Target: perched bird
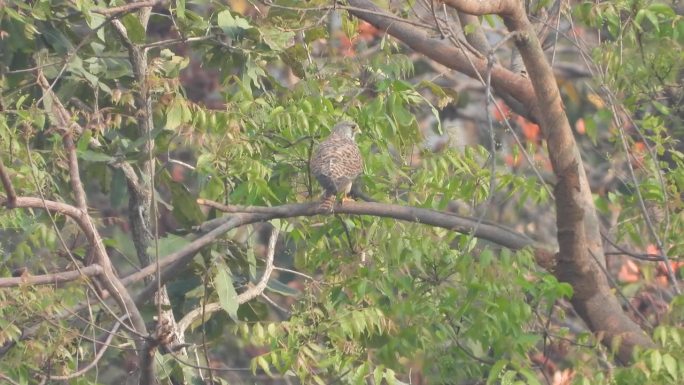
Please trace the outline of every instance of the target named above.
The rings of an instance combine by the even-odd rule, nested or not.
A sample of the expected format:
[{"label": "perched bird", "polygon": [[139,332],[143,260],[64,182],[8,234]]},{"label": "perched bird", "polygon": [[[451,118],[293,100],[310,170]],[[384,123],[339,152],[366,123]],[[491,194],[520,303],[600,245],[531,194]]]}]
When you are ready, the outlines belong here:
[{"label": "perched bird", "polygon": [[309,168],[324,190],[323,198],[321,202],[320,208],[327,211],[332,211],[338,193],[343,193],[342,204],[346,201],[353,182],[363,170],[363,164],[359,148],[354,138],[359,129],[357,123],[346,121],[341,121],[334,126],[330,135],[320,143],[312,155]]}]

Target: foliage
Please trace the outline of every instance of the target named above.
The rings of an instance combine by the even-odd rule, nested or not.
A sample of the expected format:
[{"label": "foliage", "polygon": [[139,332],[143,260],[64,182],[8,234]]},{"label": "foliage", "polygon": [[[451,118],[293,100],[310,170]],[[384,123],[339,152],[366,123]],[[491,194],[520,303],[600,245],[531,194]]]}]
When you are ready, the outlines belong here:
[{"label": "foliage", "polygon": [[[271,280],[268,293],[280,304],[293,303],[287,318],[258,301],[238,306],[234,299],[248,281],[256,281],[264,268],[256,250],[258,228],[237,229],[198,254],[182,275],[168,284],[177,318],[207,302],[219,302],[226,312],[193,324],[186,338],[191,344],[189,357],[200,356],[200,367],[215,363],[249,366],[252,375],[295,376],[303,383],[409,383],[416,372],[429,383],[457,383],[478,378],[489,384],[543,384],[544,375],[531,357],[545,352],[552,338],[580,343],[564,364],[577,370],[577,384],[677,384],[684,378],[680,297],[675,298],[668,319],[651,333],[663,349],[641,352],[636,365],[611,372],[603,370],[603,353],[594,336],[575,333],[561,321],[569,317],[557,306],[572,296],[572,288],[536,266],[531,250],[510,251],[461,233],[369,216],[319,216],[276,221],[288,246],[281,249],[275,263],[316,278],[312,281],[281,273]],[[361,184],[368,195],[382,202],[446,210],[451,200],[478,208],[497,192],[516,207],[547,204],[550,198],[538,179],[498,166],[493,176],[487,163],[496,157],[485,146],[430,151],[424,139],[444,132],[439,124],[426,130],[420,119],[434,118],[442,108],[466,103],[454,92],[428,80],[414,81],[420,66],[389,38],[361,39],[358,22],[344,17],[340,31],[328,30],[320,22],[330,16],[323,1],[306,1],[312,12],[295,11],[303,2],[281,1],[265,15],[247,15],[218,2],[177,1],[168,8],[156,8],[147,31],[133,12],[118,15],[133,43],[148,45],[149,85],[153,108],[155,156],[158,169],[153,181],[166,224],[158,244],[161,257],[183,247],[193,235],[174,236],[218,215],[197,205],[197,197],[233,204],[269,206],[314,200],[320,192],[307,171],[312,147],[337,120],[352,118],[364,129],[358,140],[365,163]],[[126,181],[117,163],[126,162],[138,168],[146,158],[138,124],[140,84],[136,81],[127,48],[110,23],[115,18],[97,12],[102,2],[42,0],[10,3],[0,9],[1,58],[0,79],[0,154],[19,196],[39,196],[60,202],[72,202],[65,154],[49,108],[56,102],[36,85],[37,70],[44,72],[56,95],[85,130],[76,146],[92,212],[121,276],[135,270],[135,254],[126,225]],[[681,16],[662,3],[619,1],[580,4],[575,12],[587,26],[603,29],[609,38],[592,53],[605,76],[596,81],[618,95],[643,136],[631,135],[628,143],[648,142],[659,155],[671,155],[665,165],[643,155],[641,192],[648,201],[680,208],[684,157],[674,149],[681,129],[681,105],[661,103],[657,96],[670,91],[681,74],[683,27]],[[37,373],[72,374],[100,348],[89,342],[113,322],[110,313],[94,303],[76,318],[68,311],[98,291],[85,279],[54,287],[25,285],[0,291],[0,372],[20,384],[37,382]],[[89,248],[74,224],[62,215],[35,210],[3,210],[0,214],[1,277],[10,276],[18,266],[43,274],[87,264]],[[621,238],[644,248],[645,224],[627,220],[639,212],[635,186],[629,184],[598,199],[600,207],[621,206]],[[121,330],[103,360],[113,363],[100,374],[88,374],[72,383],[114,383],[131,370],[131,343]],[[200,382],[198,372],[167,355],[157,354],[160,379],[169,384],[173,375]],[[681,254],[681,218],[673,216],[662,228],[669,255]],[[590,125],[610,127],[610,105],[602,105]],[[181,171],[169,160],[188,154],[194,169]],[[618,131],[612,130],[603,140],[621,152]],[[355,57],[334,46],[345,42],[360,49]],[[362,58],[364,45],[377,50]],[[657,176],[661,168],[667,168],[662,184]],[[144,311],[151,321],[156,308]],[[245,351],[256,352],[247,364]],[[101,146],[89,146],[94,137]]]}]

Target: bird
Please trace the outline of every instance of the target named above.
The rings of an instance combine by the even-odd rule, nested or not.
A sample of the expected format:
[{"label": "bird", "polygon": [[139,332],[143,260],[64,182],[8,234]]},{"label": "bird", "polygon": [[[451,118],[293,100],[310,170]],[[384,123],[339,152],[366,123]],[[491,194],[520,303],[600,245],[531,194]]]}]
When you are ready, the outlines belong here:
[{"label": "bird", "polygon": [[345,201],[352,200],[347,196],[351,190],[353,181],[361,174],[363,167],[363,162],[359,148],[354,139],[360,127],[353,121],[341,121],[333,127],[329,136],[320,143],[313,153],[310,162],[310,170],[324,190],[319,209],[332,212],[337,195],[343,192],[342,205]]}]

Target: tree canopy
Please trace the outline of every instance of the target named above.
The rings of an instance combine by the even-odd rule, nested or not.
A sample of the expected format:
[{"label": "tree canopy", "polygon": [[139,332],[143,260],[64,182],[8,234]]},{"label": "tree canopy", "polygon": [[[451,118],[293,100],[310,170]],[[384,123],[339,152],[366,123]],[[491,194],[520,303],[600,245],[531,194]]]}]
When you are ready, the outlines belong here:
[{"label": "tree canopy", "polygon": [[[459,0],[377,1],[214,0],[115,1],[81,0],[0,1],[0,382],[12,384],[223,384],[260,383],[373,384],[681,384],[684,378],[683,210],[684,26],[680,4],[648,0],[574,1]],[[330,212],[319,207],[322,190],[308,166],[316,146],[341,120],[353,120],[362,130],[356,138],[365,167],[352,189],[353,202],[338,201]]]}]

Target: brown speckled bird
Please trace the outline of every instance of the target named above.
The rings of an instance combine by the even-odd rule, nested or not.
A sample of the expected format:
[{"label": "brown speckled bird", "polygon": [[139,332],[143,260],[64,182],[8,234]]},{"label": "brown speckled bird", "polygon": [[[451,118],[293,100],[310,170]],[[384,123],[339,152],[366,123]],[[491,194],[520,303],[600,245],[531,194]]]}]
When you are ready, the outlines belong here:
[{"label": "brown speckled bird", "polygon": [[313,154],[310,163],[310,170],[324,189],[323,197],[320,208],[327,211],[332,211],[337,194],[344,193],[342,201],[344,203],[351,189],[353,182],[362,171],[363,164],[359,148],[353,139],[359,128],[357,124],[349,121],[341,121],[334,126],[330,135],[323,141],[319,145]]}]

